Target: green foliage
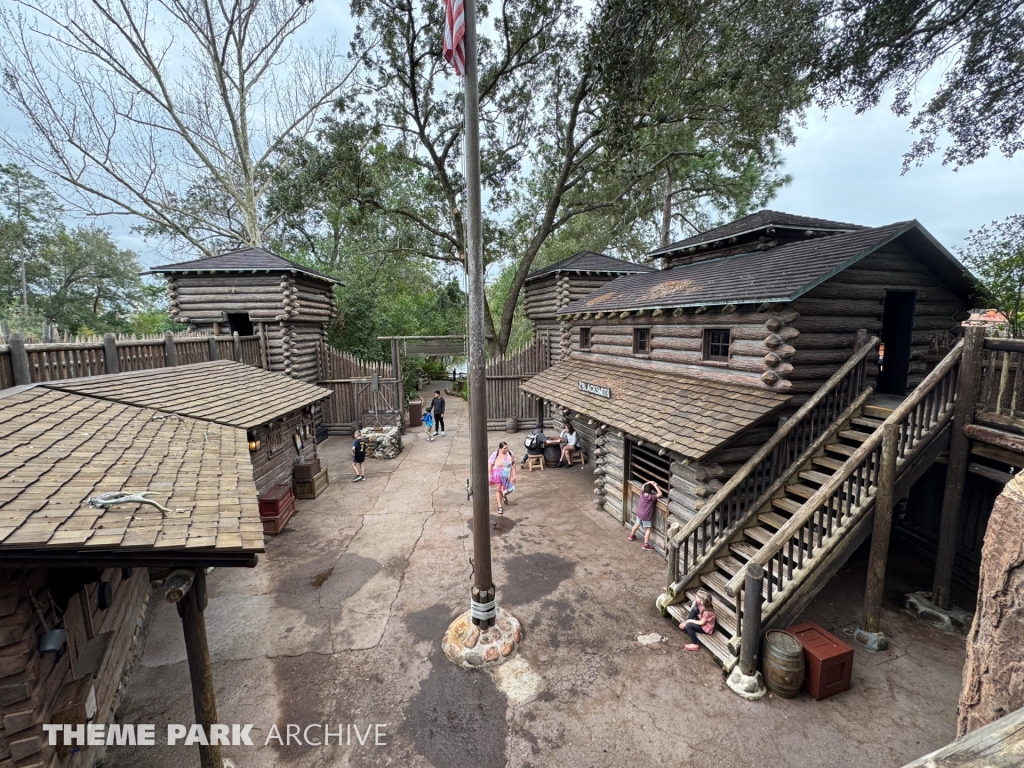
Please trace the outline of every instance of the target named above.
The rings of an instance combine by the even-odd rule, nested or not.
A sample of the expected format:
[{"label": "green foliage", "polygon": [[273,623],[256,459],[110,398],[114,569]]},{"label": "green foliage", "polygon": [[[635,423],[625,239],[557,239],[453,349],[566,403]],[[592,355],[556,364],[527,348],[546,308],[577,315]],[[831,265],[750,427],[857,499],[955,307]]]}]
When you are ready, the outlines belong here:
[{"label": "green foliage", "polygon": [[1021,85],[1024,74],[1024,3],[1018,0],[826,0],[825,9],[830,32],[823,63],[815,73],[823,104],[851,103],[861,112],[876,106],[888,90],[894,91],[892,109],[897,115],[909,116],[926,74],[936,68],[942,68],[942,81],[914,116],[910,126],[920,134],[904,158],[904,170],[937,151],[941,142],[949,141],[943,152],[943,162],[957,167],[971,164],[996,147],[1009,158],[1024,147],[1024,102]]},{"label": "green foliage", "polygon": [[1022,302],[1024,298],[1024,215],[1018,214],[1001,221],[992,223],[970,233],[965,239],[965,246],[960,249],[960,254],[964,262],[980,280],[995,302],[995,307],[1007,317],[1007,330],[1012,338],[1024,337],[1024,316]]}]

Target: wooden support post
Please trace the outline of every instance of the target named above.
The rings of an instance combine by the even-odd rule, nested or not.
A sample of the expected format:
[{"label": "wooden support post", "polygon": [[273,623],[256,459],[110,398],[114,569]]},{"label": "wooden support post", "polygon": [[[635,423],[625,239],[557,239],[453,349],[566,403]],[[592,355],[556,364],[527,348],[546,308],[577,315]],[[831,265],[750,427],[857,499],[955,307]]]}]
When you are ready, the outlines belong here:
[{"label": "wooden support post", "polygon": [[108,374],[119,373],[119,363],[117,351],[116,339],[112,333],[107,333],[103,336],[105,372]]},{"label": "wooden support post", "polygon": [[739,665],[743,674],[749,676],[755,675],[757,671],[762,621],[762,591],[764,575],[764,567],[755,563],[747,565],[744,594]]},{"label": "wooden support post", "polygon": [[865,595],[863,628],[867,633],[880,633],[880,616],[894,502],[898,441],[900,428],[897,424],[886,424],[883,430],[880,473],[875,505],[874,518]]},{"label": "wooden support post", "polygon": [[263,370],[269,370],[267,339],[265,325],[263,322],[258,324],[258,329],[260,352],[260,365]]},{"label": "wooden support post", "polygon": [[241,364],[242,360],[241,342],[239,337],[239,333],[236,331],[232,333],[233,347],[233,351],[234,361]]},{"label": "wooden support post", "polygon": [[31,370],[27,353],[22,335],[16,332],[10,335],[8,342],[14,382],[15,386],[21,386],[31,384],[32,382]]},{"label": "wooden support post", "polygon": [[178,365],[175,342],[173,333],[170,331],[165,331],[164,338],[165,347],[166,365],[169,367],[174,367]]},{"label": "wooden support post", "polygon": [[[212,725],[218,722],[216,707],[215,691],[204,616],[203,612],[207,604],[205,576],[205,569],[198,568],[194,570],[183,569],[172,572],[167,581],[166,599],[170,602],[176,602],[182,622],[191,682],[196,723],[203,726],[209,739]],[[219,745],[199,746],[201,768],[223,768],[221,749]]]},{"label": "wooden support post", "polygon": [[216,335],[209,335],[208,337],[209,359],[211,361],[215,361],[219,359],[217,341]]},{"label": "wooden support post", "polygon": [[544,399],[540,397],[537,397],[536,402],[536,427],[538,430],[542,430],[544,425]]},{"label": "wooden support post", "polygon": [[940,526],[932,595],[933,603],[946,610],[950,604],[950,592],[953,572],[960,511],[966,479],[970,445],[964,428],[972,422],[982,371],[981,367],[985,330],[984,326],[970,326],[965,329],[965,338],[959,373]]}]

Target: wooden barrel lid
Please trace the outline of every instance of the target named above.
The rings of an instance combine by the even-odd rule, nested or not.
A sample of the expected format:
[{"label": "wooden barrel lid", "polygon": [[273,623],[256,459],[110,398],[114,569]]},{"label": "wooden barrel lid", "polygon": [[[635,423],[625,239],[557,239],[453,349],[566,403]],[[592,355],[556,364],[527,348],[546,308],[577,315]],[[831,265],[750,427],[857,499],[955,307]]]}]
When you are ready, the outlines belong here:
[{"label": "wooden barrel lid", "polygon": [[765,636],[765,643],[778,653],[795,656],[802,655],[803,649],[799,640],[791,633],[781,630],[769,630]]}]

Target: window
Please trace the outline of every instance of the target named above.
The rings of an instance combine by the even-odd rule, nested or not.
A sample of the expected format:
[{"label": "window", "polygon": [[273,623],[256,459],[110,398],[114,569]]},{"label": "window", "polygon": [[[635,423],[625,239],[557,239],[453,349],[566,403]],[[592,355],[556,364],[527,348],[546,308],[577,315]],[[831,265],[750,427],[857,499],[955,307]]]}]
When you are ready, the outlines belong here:
[{"label": "window", "polygon": [[254,325],[247,313],[227,313],[226,317],[228,322],[229,330],[232,334],[236,332],[241,336],[250,336],[254,335]]},{"label": "window", "polygon": [[668,491],[670,477],[670,460],[668,455],[659,455],[659,450],[654,446],[648,444],[642,445],[629,439],[628,451],[629,461],[628,479],[641,485],[646,482],[652,481],[659,485],[664,493]]},{"label": "window", "polygon": [[730,350],[730,331],[718,329],[705,329],[703,335],[703,359],[707,361],[720,362],[728,362]]},{"label": "window", "polygon": [[579,329],[579,349],[591,349],[591,328],[588,327]]},{"label": "window", "polygon": [[636,328],[633,333],[633,354],[649,354],[651,349],[651,329],[647,328]]}]

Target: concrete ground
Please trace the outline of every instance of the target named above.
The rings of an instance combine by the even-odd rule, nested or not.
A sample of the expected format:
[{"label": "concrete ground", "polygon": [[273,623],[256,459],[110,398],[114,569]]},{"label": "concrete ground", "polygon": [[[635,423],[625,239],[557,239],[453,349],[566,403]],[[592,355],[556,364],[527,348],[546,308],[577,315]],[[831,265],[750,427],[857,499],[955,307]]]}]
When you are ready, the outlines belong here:
[{"label": "concrete ground", "polygon": [[[615,520],[593,506],[591,467],[523,473],[503,518],[492,515],[493,564],[500,602],[522,620],[526,637],[519,657],[492,673],[456,669],[442,655],[439,641],[449,621],[467,608],[472,567],[471,508],[464,490],[470,464],[466,405],[449,397],[447,436],[429,444],[418,429],[406,434],[404,451],[396,460],[368,462],[365,482],[352,483],[348,438],[333,438],[321,447],[333,484],[318,500],[301,501],[284,534],[269,538],[258,568],[215,571],[209,578],[210,601],[206,616],[221,723],[251,723],[254,745],[224,748],[240,768],[279,766],[595,766],[796,767],[899,766],[952,740],[964,652],[964,639],[938,633],[887,604],[882,620],[893,649],[880,655],[856,650],[852,690],[818,703],[806,695],[747,703],[729,691],[709,654],[684,652],[685,636],[653,606],[664,582],[665,563],[657,554],[642,552]],[[173,606],[154,599],[141,662],[132,676],[118,719],[127,723],[155,723],[161,736],[169,723],[192,723],[193,709],[181,627]],[[864,571],[856,564],[838,575],[804,615],[847,638],[860,612]],[[109,747],[106,765],[112,768],[175,768],[200,764],[195,746]],[[281,745],[267,735],[314,723],[358,726],[363,745],[349,728],[344,746]],[[492,447],[506,437],[519,454],[523,435],[490,434]],[[375,746],[365,731],[379,723],[387,745]],[[323,733],[315,727],[306,734],[317,742]]]}]

